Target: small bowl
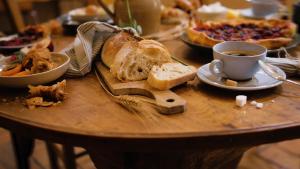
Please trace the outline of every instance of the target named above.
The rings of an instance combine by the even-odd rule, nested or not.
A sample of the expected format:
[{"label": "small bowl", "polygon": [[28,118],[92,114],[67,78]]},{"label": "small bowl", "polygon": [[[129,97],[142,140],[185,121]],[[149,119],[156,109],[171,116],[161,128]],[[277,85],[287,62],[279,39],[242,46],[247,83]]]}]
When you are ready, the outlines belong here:
[{"label": "small bowl", "polygon": [[15,88],[24,88],[28,86],[29,85],[39,85],[48,83],[57,79],[63,75],[67,70],[69,65],[70,59],[67,55],[59,53],[51,53],[51,58],[54,62],[58,64],[59,65],[55,68],[45,72],[19,77],[4,76],[0,76],[0,86]]}]

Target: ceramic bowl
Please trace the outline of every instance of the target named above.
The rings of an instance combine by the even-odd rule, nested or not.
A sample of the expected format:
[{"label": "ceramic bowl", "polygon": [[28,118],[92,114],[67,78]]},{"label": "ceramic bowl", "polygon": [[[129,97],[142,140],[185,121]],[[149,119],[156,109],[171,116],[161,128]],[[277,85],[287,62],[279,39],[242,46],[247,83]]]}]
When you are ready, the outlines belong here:
[{"label": "ceramic bowl", "polygon": [[52,53],[51,56],[51,60],[59,65],[55,68],[45,72],[39,73],[34,74],[20,77],[0,76],[0,86],[6,87],[17,88],[24,88],[28,86],[29,85],[40,85],[48,83],[57,79],[63,75],[67,70],[69,65],[70,59],[67,55],[59,53]]}]

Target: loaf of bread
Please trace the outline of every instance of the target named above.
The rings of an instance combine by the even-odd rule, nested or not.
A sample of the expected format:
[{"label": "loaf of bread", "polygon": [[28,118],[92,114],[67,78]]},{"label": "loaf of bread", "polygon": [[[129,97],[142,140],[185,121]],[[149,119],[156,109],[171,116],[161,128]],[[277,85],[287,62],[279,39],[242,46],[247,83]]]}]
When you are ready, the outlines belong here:
[{"label": "loaf of bread", "polygon": [[171,55],[165,46],[160,43],[156,41],[150,40],[142,40],[138,42],[136,41],[130,41],[124,44],[120,49],[115,56],[113,63],[110,68],[111,73],[117,78],[122,81],[134,81],[147,79],[150,71],[154,65],[160,66],[164,63],[172,62]]},{"label": "loaf of bread", "polygon": [[115,56],[117,53],[125,43],[132,41],[138,42],[138,39],[129,33],[124,31],[122,31],[112,36],[106,40],[104,45],[102,49],[101,58],[104,64],[109,67],[111,66],[115,58]]},{"label": "loaf of bread", "polygon": [[153,66],[153,67],[150,72],[147,80],[148,84],[154,88],[161,90],[167,90],[173,87],[186,82],[194,79],[196,74],[196,68],[192,66],[186,66],[180,63],[166,63],[160,66]]}]

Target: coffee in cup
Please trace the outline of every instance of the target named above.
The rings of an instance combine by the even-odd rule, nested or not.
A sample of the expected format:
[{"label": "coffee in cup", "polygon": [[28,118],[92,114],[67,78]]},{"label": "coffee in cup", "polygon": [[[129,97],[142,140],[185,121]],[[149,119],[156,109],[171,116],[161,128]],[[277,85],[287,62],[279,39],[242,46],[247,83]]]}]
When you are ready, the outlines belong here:
[{"label": "coffee in cup", "polygon": [[254,75],[259,69],[258,60],[265,60],[266,54],[267,54],[267,50],[265,47],[255,44],[247,42],[237,41],[227,41],[215,45],[213,48],[213,54],[214,60],[211,62],[209,67],[212,74],[216,76],[230,79],[235,80],[246,80],[251,79]]}]

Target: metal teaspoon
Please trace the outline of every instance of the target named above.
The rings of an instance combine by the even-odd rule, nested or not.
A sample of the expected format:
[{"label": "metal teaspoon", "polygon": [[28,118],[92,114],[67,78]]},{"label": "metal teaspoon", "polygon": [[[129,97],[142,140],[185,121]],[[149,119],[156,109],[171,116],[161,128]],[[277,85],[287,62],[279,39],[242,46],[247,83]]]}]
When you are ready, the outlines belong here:
[{"label": "metal teaspoon", "polygon": [[270,76],[277,80],[282,81],[284,81],[292,83],[296,85],[299,85],[300,87],[300,83],[296,82],[292,80],[287,79],[281,75],[276,72],[270,65],[260,60],[258,62],[260,66],[263,70],[266,73]]}]

